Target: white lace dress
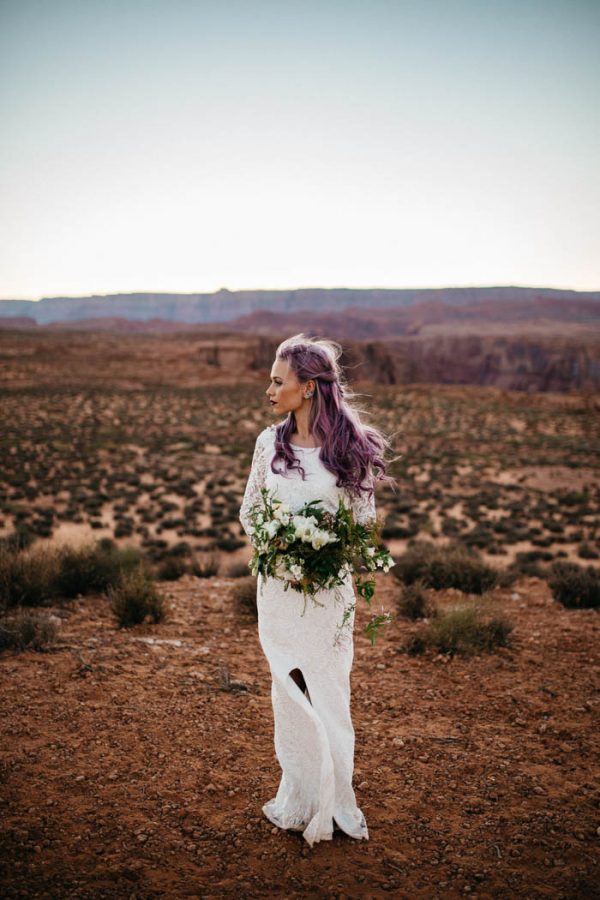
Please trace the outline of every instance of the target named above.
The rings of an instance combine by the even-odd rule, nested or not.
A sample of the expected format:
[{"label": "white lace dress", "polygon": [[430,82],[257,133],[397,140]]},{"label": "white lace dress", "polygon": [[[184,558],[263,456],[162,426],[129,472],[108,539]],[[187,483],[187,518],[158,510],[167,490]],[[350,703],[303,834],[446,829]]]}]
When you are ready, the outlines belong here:
[{"label": "white lace dress", "polygon": [[[270,821],[281,828],[301,831],[309,844],[332,838],[334,819],[338,827],[355,839],[369,839],[365,817],[357,805],[352,783],[354,760],[354,732],[350,711],[350,672],[353,660],[354,588],[350,573],[343,588],[338,588],[337,601],[333,590],[319,591],[316,598],[324,606],[314,606],[310,598],[305,603],[302,593],[285,588],[281,580],[259,575],[257,593],[259,639],[271,670],[275,752],[283,772],[276,796],[263,806],[263,812]],[[296,512],[307,502],[319,499],[329,511],[336,512],[340,495],[362,523],[376,517],[374,499],[364,495],[357,499],[335,484],[336,478],[320,461],[320,449],[292,446],[306,473],[305,481],[296,469],[284,475],[273,474],[270,465],[274,452],[275,424],[264,430],[257,438],[251,469],[240,511],[240,520],[246,533],[251,536],[250,507],[260,499],[260,489],[265,486]],[[352,609],[346,641],[333,645],[346,608]],[[289,674],[296,668],[301,669],[308,691],[308,698]]]}]

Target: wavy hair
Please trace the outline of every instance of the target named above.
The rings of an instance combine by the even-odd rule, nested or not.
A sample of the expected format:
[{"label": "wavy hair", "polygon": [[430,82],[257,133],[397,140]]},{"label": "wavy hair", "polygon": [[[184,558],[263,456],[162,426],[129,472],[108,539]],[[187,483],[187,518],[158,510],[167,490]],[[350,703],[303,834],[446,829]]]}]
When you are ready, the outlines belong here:
[{"label": "wavy hair", "polygon": [[[309,429],[320,447],[320,458],[327,469],[336,476],[336,486],[345,488],[352,494],[373,493],[375,481],[397,483],[386,472],[385,452],[391,448],[389,440],[376,428],[361,421],[362,409],[354,402],[357,395],[348,388],[338,361],[343,352],[341,346],[335,341],[308,337],[302,332],[282,342],[276,349],[276,359],[287,361],[300,383],[314,379],[315,385],[309,416]],[[306,473],[290,445],[290,437],[296,429],[296,416],[291,410],[286,419],[276,426],[275,454],[271,462],[271,470],[278,475],[293,469],[299,470],[304,481]],[[284,469],[275,469],[275,462],[283,461]]]}]

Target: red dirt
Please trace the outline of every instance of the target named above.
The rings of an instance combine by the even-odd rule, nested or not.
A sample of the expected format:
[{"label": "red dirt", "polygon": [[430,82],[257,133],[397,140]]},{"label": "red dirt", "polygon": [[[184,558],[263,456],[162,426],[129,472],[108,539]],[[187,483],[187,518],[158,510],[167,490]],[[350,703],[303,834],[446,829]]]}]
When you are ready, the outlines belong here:
[{"label": "red dirt", "polygon": [[[310,849],[300,834],[276,830],[261,813],[261,804],[274,796],[281,774],[274,753],[269,671],[257,638],[256,623],[232,611],[232,579],[201,580],[189,576],[160,586],[171,599],[172,613],[167,623],[119,631],[104,599],[91,598],[54,608],[62,620],[60,641],[51,652],[0,655],[0,682],[5,706],[2,718],[0,867],[4,897],[84,898],[227,897],[417,897],[593,897],[598,883],[598,769],[594,767],[600,619],[594,611],[567,611],[552,601],[546,584],[533,578],[494,595],[516,625],[511,648],[476,658],[409,657],[398,649],[416,626],[398,619],[372,647],[362,633],[368,613],[359,607],[352,678],[352,711],[356,731],[355,788],[370,830],[370,842],[357,842],[340,833]],[[398,587],[391,577],[380,576],[380,597],[391,610]],[[220,690],[227,676],[222,667],[248,690]],[[147,644],[140,637],[179,642]]]}]

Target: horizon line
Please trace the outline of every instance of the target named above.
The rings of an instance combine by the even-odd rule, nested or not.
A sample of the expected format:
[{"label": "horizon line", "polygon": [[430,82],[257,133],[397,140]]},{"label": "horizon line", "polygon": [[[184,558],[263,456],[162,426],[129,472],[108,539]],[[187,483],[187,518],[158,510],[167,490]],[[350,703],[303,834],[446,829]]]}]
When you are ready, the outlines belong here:
[{"label": "horizon line", "polygon": [[270,287],[230,289],[224,286],[214,290],[195,291],[145,290],[112,291],[108,293],[88,293],[43,295],[36,298],[28,297],[0,297],[0,302],[27,302],[38,303],[44,300],[76,300],[90,298],[107,298],[126,295],[138,295],[143,296],[167,294],[183,297],[203,295],[209,296],[221,293],[229,294],[271,292],[292,292],[317,290],[330,291],[338,290],[359,291],[429,291],[477,289],[511,288],[535,290],[568,291],[576,293],[599,293],[600,289],[584,289],[569,287],[544,285],[495,283],[493,284],[447,284],[439,286],[392,286],[351,286],[345,285],[323,286]]}]

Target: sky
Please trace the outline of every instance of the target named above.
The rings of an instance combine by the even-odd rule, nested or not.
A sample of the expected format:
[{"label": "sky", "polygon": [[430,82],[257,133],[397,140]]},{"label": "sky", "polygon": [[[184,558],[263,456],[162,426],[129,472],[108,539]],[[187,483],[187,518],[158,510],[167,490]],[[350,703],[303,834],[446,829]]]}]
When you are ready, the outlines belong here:
[{"label": "sky", "polygon": [[313,287],[421,287],[515,285],[600,290],[600,0],[98,0],[0,0],[0,298],[17,299],[142,291],[175,292]]}]

